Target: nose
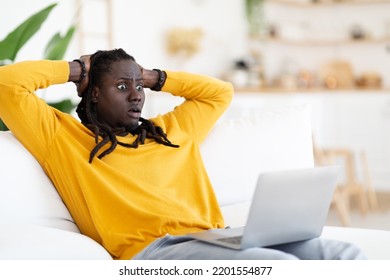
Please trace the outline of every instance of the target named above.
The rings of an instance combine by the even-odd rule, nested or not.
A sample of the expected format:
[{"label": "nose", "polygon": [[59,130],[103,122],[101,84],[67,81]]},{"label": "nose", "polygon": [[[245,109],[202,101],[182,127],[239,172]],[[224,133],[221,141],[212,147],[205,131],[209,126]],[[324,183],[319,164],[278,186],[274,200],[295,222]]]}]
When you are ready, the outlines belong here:
[{"label": "nose", "polygon": [[134,87],[130,90],[128,97],[128,101],[131,102],[141,102],[142,100],[142,93],[139,91]]}]

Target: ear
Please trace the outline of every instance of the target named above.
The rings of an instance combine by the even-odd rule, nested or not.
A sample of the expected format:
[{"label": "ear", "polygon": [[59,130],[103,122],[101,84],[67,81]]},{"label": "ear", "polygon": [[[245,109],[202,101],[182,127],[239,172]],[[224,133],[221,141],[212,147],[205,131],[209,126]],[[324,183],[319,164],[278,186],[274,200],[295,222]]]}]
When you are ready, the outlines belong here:
[{"label": "ear", "polygon": [[93,87],[92,92],[92,102],[94,103],[98,103],[99,90],[98,87],[94,86],[96,87]]}]

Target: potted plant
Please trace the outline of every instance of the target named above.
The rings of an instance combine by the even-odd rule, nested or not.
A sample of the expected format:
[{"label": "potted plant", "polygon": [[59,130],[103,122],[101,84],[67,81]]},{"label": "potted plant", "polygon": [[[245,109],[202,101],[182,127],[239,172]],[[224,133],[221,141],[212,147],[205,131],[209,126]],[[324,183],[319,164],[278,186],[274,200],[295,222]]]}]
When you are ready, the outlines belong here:
[{"label": "potted plant", "polygon": [[246,14],[249,26],[249,32],[250,36],[255,36],[253,37],[262,36],[265,28],[264,23],[264,17],[263,12],[264,0],[246,0],[245,4],[246,10]]},{"label": "potted plant", "polygon": [[[58,3],[54,3],[39,11],[28,18],[7,35],[0,43],[0,66],[12,63],[14,62],[20,49],[34,36],[46,20],[50,13]],[[75,26],[72,24],[63,37],[60,33],[56,33],[49,41],[44,51],[44,59],[57,60],[63,59],[63,58],[75,31]],[[74,107],[70,99],[66,99],[60,102],[48,104],[64,112],[70,112]],[[0,120],[0,130],[7,130],[6,125]]]}]

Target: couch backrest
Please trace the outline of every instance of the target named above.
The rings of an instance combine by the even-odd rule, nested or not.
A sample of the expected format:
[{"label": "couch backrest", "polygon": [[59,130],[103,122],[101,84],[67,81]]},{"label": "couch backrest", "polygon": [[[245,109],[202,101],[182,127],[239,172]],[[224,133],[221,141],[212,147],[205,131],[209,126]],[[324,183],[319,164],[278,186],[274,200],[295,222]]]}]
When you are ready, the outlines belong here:
[{"label": "couch backrest", "polygon": [[[233,119],[223,119],[217,124],[201,147],[201,152],[219,201],[222,206],[251,200],[258,174],[264,171],[282,169],[301,168],[313,166],[313,156],[310,117],[310,109],[306,105],[278,110],[273,110]],[[15,137],[11,132],[0,132],[0,222],[29,223],[74,231],[78,231],[70,215],[53,185],[37,162]]]},{"label": "couch backrest", "polygon": [[0,132],[0,223],[27,223],[52,227],[77,232],[78,230],[69,213],[53,185],[37,162],[18,140],[14,136],[10,131],[5,132]]},{"label": "couch backrest", "polygon": [[254,190],[258,175],[265,171],[311,167],[314,166],[310,109],[307,105],[280,108],[254,113],[230,120],[225,118],[217,124],[201,147],[204,162],[220,203],[222,206],[251,200]]}]

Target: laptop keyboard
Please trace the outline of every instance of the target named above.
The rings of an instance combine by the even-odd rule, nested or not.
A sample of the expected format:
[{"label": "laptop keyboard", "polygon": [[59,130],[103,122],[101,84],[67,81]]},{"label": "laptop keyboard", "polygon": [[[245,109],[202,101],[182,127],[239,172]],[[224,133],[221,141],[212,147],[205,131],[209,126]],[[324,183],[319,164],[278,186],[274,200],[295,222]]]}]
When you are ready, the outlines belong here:
[{"label": "laptop keyboard", "polygon": [[229,237],[217,239],[220,241],[225,242],[230,244],[234,244],[237,245],[241,243],[242,236],[236,236],[232,237]]}]

